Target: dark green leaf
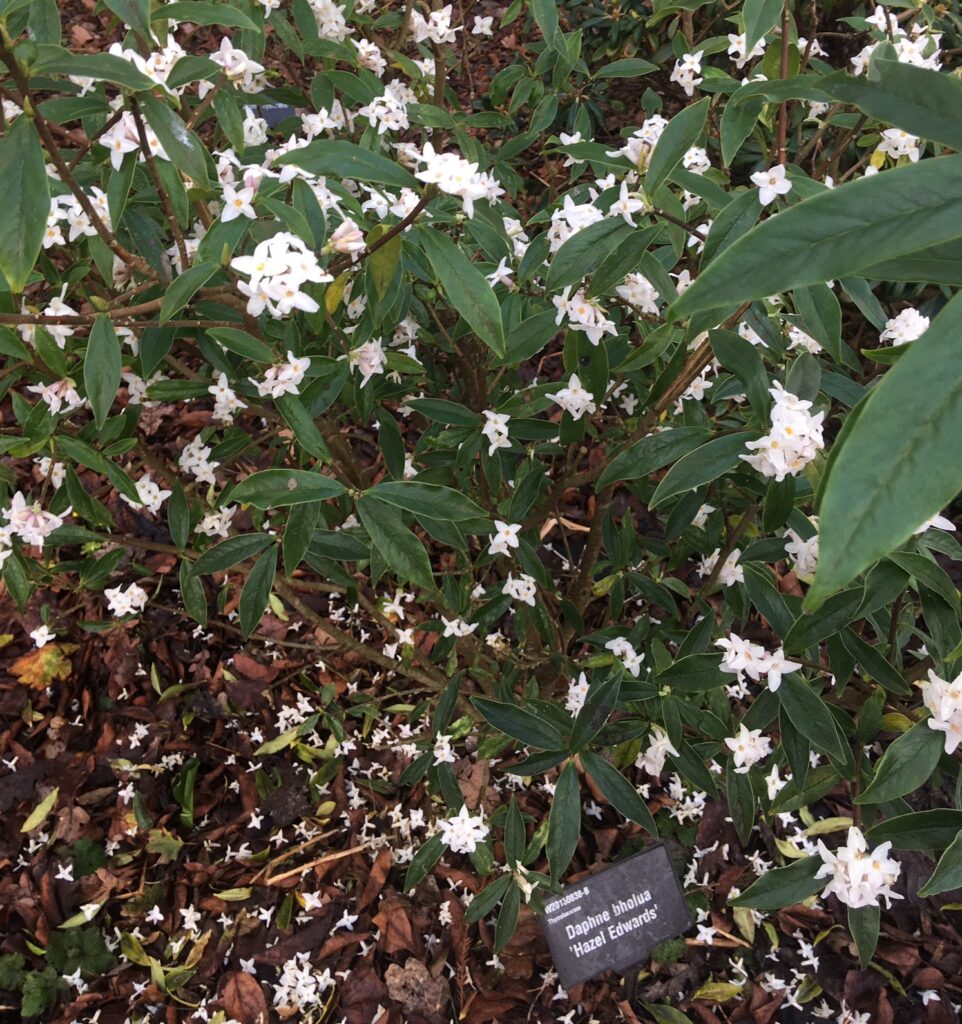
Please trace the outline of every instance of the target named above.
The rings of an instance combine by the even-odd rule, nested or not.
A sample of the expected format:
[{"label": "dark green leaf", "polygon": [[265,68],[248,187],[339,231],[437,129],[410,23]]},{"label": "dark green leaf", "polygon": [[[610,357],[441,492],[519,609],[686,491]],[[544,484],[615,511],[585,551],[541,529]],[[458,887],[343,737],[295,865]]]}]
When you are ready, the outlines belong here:
[{"label": "dark green leaf", "polygon": [[855,587],[837,594],[824,603],[816,612],[803,615],[797,620],[784,638],[784,647],[787,653],[799,653],[812,647],[824,639],[841,631],[852,621],[862,602],[863,587]]},{"label": "dark green leaf", "polygon": [[769,218],[741,237],[705,268],[665,314],[668,319],[678,319],[707,309],[729,308],[738,303],[856,273],[865,266],[962,236],[962,195],[953,187],[962,172],[962,156],[949,156],[889,170],[817,194]]},{"label": "dark green leaf", "polygon": [[172,162],[198,186],[205,187],[209,185],[208,165],[205,148],[195,133],[191,131],[172,107],[150,95],[146,95],[140,100],[145,118]]},{"label": "dark green leaf", "polygon": [[165,19],[202,25],[227,26],[241,28],[256,32],[262,31],[262,27],[253,21],[250,17],[226,3],[221,4],[199,0],[177,0],[156,9],[151,16],[153,20]]},{"label": "dark green leaf", "polygon": [[960,832],[945,851],[938,863],[933,873],[919,891],[919,897],[925,897],[962,888],[962,832]]},{"label": "dark green leaf", "polygon": [[870,963],[878,942],[880,923],[880,910],[877,904],[855,908],[849,908],[847,915],[849,930],[855,941],[862,970],[866,969]]},{"label": "dark green leaf", "polygon": [[230,497],[233,502],[251,504],[258,508],[265,509],[322,501],[345,493],[345,488],[337,481],[318,473],[302,470],[271,469],[257,472],[247,477],[232,490]]},{"label": "dark green leaf", "polygon": [[446,486],[413,480],[407,481],[398,480],[379,483],[366,493],[385,503],[430,518],[457,522],[486,517],[484,509],[462,493]]},{"label": "dark green leaf", "polygon": [[825,881],[814,877],[824,862],[817,855],[797,860],[788,866],[771,870],[765,873],[740,896],[729,901],[732,906],[763,910],[775,910],[800,903],[824,887]]},{"label": "dark green leaf", "polygon": [[500,305],[493,290],[483,274],[448,236],[432,227],[421,225],[415,228],[418,240],[428,259],[452,309],[456,310],[484,343],[498,355],[504,355],[505,344]]},{"label": "dark green leaf", "polygon": [[344,140],[315,139],[306,146],[285,154],[275,160],[276,165],[293,164],[317,175],[331,176],[336,179],[350,179],[368,183],[383,184],[399,188],[418,188],[418,183],[409,172],[393,161],[381,155]]},{"label": "dark green leaf", "polygon": [[651,434],[634,443],[615,457],[607,466],[596,484],[596,489],[600,489],[617,480],[631,480],[643,477],[673,462],[692,451],[712,435],[703,427],[682,426]]},{"label": "dark green leaf", "polygon": [[423,544],[401,520],[394,508],[369,495],[357,498],[356,505],[361,522],[386,563],[397,573],[400,580],[412,582],[428,590],[434,590],[434,584],[430,560]]},{"label": "dark green leaf", "polygon": [[547,855],[552,879],[558,880],[570,863],[578,844],[581,828],[581,811],[580,784],[576,768],[570,761],[562,771],[557,782],[550,809],[548,822]]},{"label": "dark green leaf", "polygon": [[159,316],[160,323],[164,323],[181,312],[199,289],[203,287],[220,268],[217,263],[207,262],[193,265],[175,278],[165,293]]},{"label": "dark green leaf", "polygon": [[645,179],[645,188],[648,195],[653,195],[681,161],[686,151],[697,142],[703,130],[711,97],[705,97],[699,101],[687,107],[671,118],[660,137],[651,155]]},{"label": "dark green leaf", "polygon": [[0,222],[0,268],[11,291],[21,293],[42,248],[50,206],[45,160],[36,128],[29,117],[19,117],[0,140],[0,176],[7,197]]},{"label": "dark green leaf", "polygon": [[107,418],[121,381],[121,353],[120,344],[112,323],[108,317],[102,315],[97,317],[91,330],[83,365],[84,384],[96,425],[100,430]]},{"label": "dark green leaf", "polygon": [[562,244],[551,260],[545,287],[550,291],[559,291],[567,286],[583,281],[634,231],[622,218],[607,217],[580,230]]},{"label": "dark green leaf", "polygon": [[671,497],[689,491],[714,480],[739,464],[742,456],[751,453],[744,445],[758,436],[755,432],[738,432],[717,437],[684,456],[674,465],[660,482],[649,503],[649,507],[654,508]]},{"label": "dark green leaf", "polygon": [[269,600],[276,573],[278,554],[277,544],[273,546],[262,554],[254,564],[242,589],[239,601],[239,620],[242,633],[246,637],[252,633],[260,621]]},{"label": "dark green leaf", "polygon": [[645,828],[652,836],[657,837],[658,833],[654,820],[644,800],[631,783],[612,765],[600,755],[590,752],[585,752],[580,756],[585,769],[591,776],[609,803],[624,816]]},{"label": "dark green leaf", "polygon": [[411,892],[430,872],[440,859],[445,850],[441,833],[437,833],[428,840],[416,853],[409,864],[404,881],[404,892]]},{"label": "dark green leaf", "polygon": [[940,808],[899,815],[877,824],[866,833],[866,837],[871,844],[890,842],[894,848],[922,851],[942,850],[948,847],[962,830],[962,810]]},{"label": "dark green leaf", "polygon": [[251,533],[229,537],[205,551],[193,564],[192,571],[193,575],[209,574],[223,571],[264,551],[275,540],[272,536],[262,533]]},{"label": "dark green leaf", "polygon": [[944,734],[929,728],[927,720],[918,723],[892,743],[885,751],[877,766],[871,783],[854,802],[858,804],[876,804],[888,802],[918,789],[928,780],[936,766],[944,746]]},{"label": "dark green leaf", "polygon": [[560,750],[566,748],[566,739],[558,729],[548,720],[518,706],[484,697],[471,697],[472,703],[491,726],[527,746],[548,751]]}]

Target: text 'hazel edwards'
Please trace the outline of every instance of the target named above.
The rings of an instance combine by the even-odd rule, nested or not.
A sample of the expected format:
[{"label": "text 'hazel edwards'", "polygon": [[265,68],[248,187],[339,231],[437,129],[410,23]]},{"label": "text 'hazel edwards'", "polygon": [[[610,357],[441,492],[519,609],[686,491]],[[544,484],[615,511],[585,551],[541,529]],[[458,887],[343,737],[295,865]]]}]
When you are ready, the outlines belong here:
[{"label": "text 'hazel edwards'", "polygon": [[[644,890],[625,899],[612,902],[609,908],[595,914],[589,914],[580,920],[565,925],[566,936],[570,940],[585,936],[583,940],[571,944],[570,948],[576,958],[602,947],[608,943],[657,920],[658,904],[646,906],[652,902],[650,890]],[[563,900],[558,900],[546,907],[548,911],[560,909],[579,897],[587,894],[586,889],[570,894]],[[573,907],[549,919],[553,924],[577,912],[578,907]]]}]

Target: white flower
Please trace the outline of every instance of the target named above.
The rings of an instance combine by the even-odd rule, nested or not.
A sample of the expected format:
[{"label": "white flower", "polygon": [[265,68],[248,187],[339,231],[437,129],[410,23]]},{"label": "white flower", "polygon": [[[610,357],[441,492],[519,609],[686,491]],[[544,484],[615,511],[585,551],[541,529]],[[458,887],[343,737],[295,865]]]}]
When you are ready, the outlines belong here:
[{"label": "white flower", "polygon": [[250,219],[256,219],[256,213],[252,204],[255,193],[254,187],[246,187],[236,190],[231,184],[225,184],[222,189],[223,201],[223,206],[221,214],[221,221],[228,222],[242,216]]},{"label": "white flower", "polygon": [[923,522],[913,533],[917,535],[924,533],[933,528],[953,532],[956,530],[955,524],[949,519],[938,514]]},{"label": "white flower", "polygon": [[349,355],[349,366],[352,372],[356,367],[361,373],[362,377],[360,386],[364,387],[374,375],[380,375],[384,373],[386,368],[386,357],[381,339],[373,339],[352,350]]},{"label": "white flower", "polygon": [[623,283],[616,288],[616,293],[627,302],[637,307],[641,313],[657,316],[659,311],[657,290],[644,276],[638,273],[631,273],[626,276]]},{"label": "white flower", "polygon": [[202,482],[213,484],[217,483],[213,471],[219,466],[219,462],[211,462],[209,458],[212,452],[211,448],[205,445],[199,433],[181,452],[178,462],[179,467],[185,472],[190,473]]},{"label": "white flower", "polygon": [[29,633],[30,637],[34,640],[36,648],[41,649],[49,642],[55,639],[56,635],[46,624],[43,624]]},{"label": "white flower", "polygon": [[19,537],[26,544],[40,546],[44,544],[47,536],[63,525],[64,520],[73,509],[68,508],[58,515],[43,510],[39,502],[29,503],[22,492],[18,492],[13,495],[10,506],[2,513],[8,522],[10,532]]},{"label": "white flower", "polygon": [[763,206],[772,203],[778,195],[786,195],[792,188],[792,184],[786,177],[785,166],[777,165],[767,170],[758,172],[751,175],[751,182],[759,188],[759,200]]},{"label": "white flower", "polygon": [[566,411],[576,420],[582,418],[586,413],[590,415],[595,413],[597,408],[591,393],[584,389],[577,374],[572,374],[566,387],[562,388],[552,396],[552,400]]},{"label": "white flower", "polygon": [[928,682],[922,685],[924,703],[931,713],[931,717],[927,720],[929,728],[944,733],[944,745],[945,753],[951,756],[962,741],[962,673],[950,682],[939,677],[933,670],[928,669]]},{"label": "white flower", "polygon": [[565,708],[572,716],[577,716],[584,704],[589,688],[589,684],[585,673],[581,672],[577,680],[575,679],[570,680],[569,685]]},{"label": "white flower", "polygon": [[615,637],[605,643],[605,648],[622,661],[625,668],[634,678],[638,678],[641,666],[644,661],[644,654],[637,652],[631,643],[624,637]]},{"label": "white flower", "polygon": [[136,489],[141,501],[136,502],[125,495],[121,495],[122,499],[133,508],[141,508],[146,507],[149,512],[156,515],[159,511],[164,501],[172,494],[172,490],[162,490],[152,479],[148,472],[136,482]]},{"label": "white flower", "polygon": [[457,617],[449,620],[442,615],[441,620],[444,626],[443,637],[463,637],[472,634],[478,627],[478,623],[469,624],[462,619]]},{"label": "white flower", "polygon": [[653,725],[649,737],[649,744],[646,750],[638,755],[635,762],[636,767],[642,768],[650,775],[656,778],[660,776],[664,769],[665,761],[668,755],[679,756],[679,751],[675,749],[666,732],[659,725]]},{"label": "white flower", "polygon": [[108,600],[108,609],[117,617],[122,617],[142,611],[148,600],[148,593],[136,583],[131,583],[125,592],[121,587],[105,589],[104,593]]},{"label": "white flower", "polygon": [[469,854],[475,851],[479,843],[483,841],[488,834],[489,830],[481,815],[472,816],[466,806],[462,806],[458,814],[448,819],[443,819],[438,822],[443,842],[452,852]]},{"label": "white flower", "polygon": [[705,51],[685,54],[676,61],[669,81],[679,84],[689,98],[693,95],[695,86],[699,85],[704,80],[700,77],[701,71],[701,60]]},{"label": "white flower", "polygon": [[471,30],[471,35],[493,36],[493,17],[487,17],[475,16],[473,26]]},{"label": "white flower", "polygon": [[499,520],[495,520],[495,533],[490,543],[489,552],[493,555],[503,554],[509,556],[510,550],[519,548],[519,534],[522,528],[522,524],[509,524]]},{"label": "white flower", "polygon": [[894,346],[900,346],[916,340],[922,336],[929,327],[930,319],[910,307],[903,310],[895,317],[888,320],[879,338],[881,344],[889,342]]},{"label": "white flower", "polygon": [[251,383],[255,385],[261,397],[269,396],[273,398],[278,398],[285,394],[297,395],[306,372],[310,368],[311,360],[306,357],[297,357],[289,350],[287,354],[288,361],[267,369],[263,383],[250,378]]},{"label": "white flower", "polygon": [[503,593],[507,594],[517,600],[534,608],[537,594],[536,582],[532,576],[523,573],[516,579],[509,573],[503,587]]},{"label": "white flower", "polygon": [[779,647],[771,654],[766,657],[765,671],[768,688],[773,692],[777,691],[781,683],[783,676],[799,670],[803,666],[799,663],[794,663],[786,659],[783,648]]},{"label": "white flower", "polygon": [[824,863],[815,877],[830,879],[822,894],[823,898],[833,893],[847,906],[855,908],[877,905],[879,897],[885,898],[886,906],[890,906],[890,900],[903,898],[891,888],[900,873],[900,865],[887,856],[892,844],[887,841],[869,853],[866,838],[857,827],[851,827],[848,832],[847,843],[834,854],[827,849],[822,841],[818,841],[818,850]]},{"label": "white flower", "polygon": [[492,456],[497,449],[510,447],[508,424],[511,416],[484,409],[483,414],[485,422],[482,428],[482,434],[489,440],[489,456]]},{"label": "white flower", "polygon": [[451,747],[451,736],[440,734],[436,737],[433,749],[434,759],[433,763],[436,765],[443,763],[454,763],[456,758]]},{"label": "white flower", "polygon": [[[819,553],[819,538],[817,533],[807,540],[803,540],[801,536],[789,528],[785,535],[791,539],[785,546],[786,553],[791,557],[794,563],[794,570],[797,577],[804,582],[811,582],[817,570]],[[813,525],[817,525],[816,517],[811,517]]]},{"label": "white flower", "polygon": [[[744,582],[744,568],[737,563],[741,553],[740,549],[735,548],[726,558],[718,574],[718,580],[725,586],[731,586],[737,583]],[[720,549],[716,548],[711,555],[704,558],[699,566],[698,572],[702,576],[708,576],[712,573],[720,555]]]},{"label": "white flower", "polygon": [[745,674],[757,681],[766,669],[766,652],[764,648],[740,637],[736,633],[731,633],[728,638],[723,638],[715,641],[715,646],[720,647],[725,652],[720,667],[722,671],[736,673],[740,682]]},{"label": "white flower", "polygon": [[725,739],[725,743],[731,752],[736,774],[746,774],[752,766],[760,761],[770,754],[772,749],[770,739],[762,734],[761,729],[750,730],[746,728],[744,724],[740,724],[739,732],[736,736]]},{"label": "white flower", "polygon": [[354,220],[346,218],[338,226],[328,240],[327,245],[330,249],[342,254],[352,254],[362,251],[366,246],[363,233]]},{"label": "white flower", "polygon": [[766,477],[773,477],[779,482],[789,475],[795,476],[809,463],[824,446],[822,430],[823,413],[812,416],[809,411],[812,405],[811,401],[802,401],[775,382],[770,392],[774,399],[771,415],[771,428],[769,434],[756,441],[746,442],[746,446],[757,454],[739,456]]}]

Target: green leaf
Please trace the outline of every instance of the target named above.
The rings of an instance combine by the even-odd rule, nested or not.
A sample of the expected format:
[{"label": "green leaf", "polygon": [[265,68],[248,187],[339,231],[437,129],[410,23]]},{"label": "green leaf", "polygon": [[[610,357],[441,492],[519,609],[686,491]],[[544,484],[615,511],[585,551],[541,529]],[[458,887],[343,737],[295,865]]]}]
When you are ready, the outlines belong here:
[{"label": "green leaf", "polygon": [[261,555],[254,564],[242,589],[239,601],[239,620],[242,633],[246,637],[252,633],[260,621],[269,600],[276,573],[278,554],[278,549],[276,544]]},{"label": "green leaf", "polygon": [[855,587],[835,595],[827,601],[814,613],[801,615],[795,622],[784,639],[784,648],[787,653],[798,653],[808,649],[825,639],[841,631],[852,621],[861,605],[863,597],[863,587]]},{"label": "green leaf", "polygon": [[647,476],[691,452],[711,436],[711,432],[705,428],[692,426],[682,426],[651,434],[634,443],[615,457],[607,466],[596,484],[597,491],[617,480],[633,480]]},{"label": "green leaf", "polygon": [[310,502],[318,502],[345,494],[345,488],[338,481],[314,472],[302,470],[270,469],[257,472],[247,477],[232,490],[230,497],[231,502],[251,504],[260,509],[289,506]]},{"label": "green leaf", "polygon": [[140,99],[145,118],[173,164],[201,188],[210,185],[205,147],[196,135],[170,106],[149,94]]},{"label": "green leaf", "polygon": [[784,677],[777,692],[781,705],[787,713],[796,730],[808,739],[815,748],[828,756],[844,761],[848,755],[837,732],[834,718],[817,692],[797,675],[793,673]]},{"label": "green leaf", "polygon": [[428,259],[452,309],[456,310],[484,343],[499,356],[504,355],[505,345],[500,305],[492,288],[481,272],[449,237],[432,227],[418,225],[415,229],[418,240]]},{"label": "green leaf", "polygon": [[962,173],[962,156],[950,156],[884,171],[817,194],[769,218],[744,235],[711,262],[666,312],[666,319],[677,320],[697,312],[730,307],[738,303],[853,274],[868,265],[962,236],[962,193],[954,186]]},{"label": "green leaf", "polygon": [[778,22],[782,12],[784,0],[745,0],[742,10],[745,32],[745,52],[750,53],[756,43],[775,27]]},{"label": "green leaf", "polygon": [[603,757],[596,753],[585,751],[580,755],[585,769],[590,775],[609,803],[625,817],[646,829],[652,836],[657,838],[658,834],[654,820],[645,802],[632,784],[611,764]]},{"label": "green leaf", "polygon": [[866,833],[867,840],[873,844],[891,842],[894,848],[922,851],[942,850],[948,847],[962,830],[962,810],[940,808],[899,815],[877,824]]},{"label": "green leaf", "polygon": [[617,703],[621,684],[621,671],[615,671],[603,679],[590,685],[584,704],[575,718],[568,749],[575,753],[585,748],[606,723]]},{"label": "green leaf", "polygon": [[896,739],[886,750],[877,766],[871,783],[854,802],[858,804],[873,804],[886,803],[918,789],[928,780],[936,766],[944,746],[944,734],[930,728],[925,719]]},{"label": "green leaf", "polygon": [[768,389],[768,379],[761,356],[756,347],[736,333],[728,330],[717,329],[709,331],[709,339],[712,349],[722,366],[734,373],[744,386],[751,407],[761,420],[767,423],[770,400]]},{"label": "green leaf", "polygon": [[263,533],[249,533],[230,537],[207,549],[193,564],[191,571],[193,576],[222,572],[243,561],[259,554],[275,541],[271,535]]},{"label": "green leaf", "polygon": [[775,910],[800,903],[824,887],[825,881],[814,877],[823,864],[821,857],[812,856],[797,860],[788,866],[771,870],[765,873],[740,896],[728,902],[732,906],[763,910]]},{"label": "green leaf", "polygon": [[428,840],[416,853],[409,864],[404,881],[404,891],[409,892],[417,886],[430,872],[440,859],[446,848],[443,842],[441,833],[437,833]]},{"label": "green leaf", "polygon": [[523,817],[517,803],[516,797],[512,796],[506,819],[504,831],[504,845],[506,862],[510,867],[521,862],[523,857],[526,844],[526,831]]},{"label": "green leaf", "polygon": [[90,333],[83,365],[84,384],[97,428],[101,429],[107,418],[121,381],[122,358],[120,344],[112,323],[108,317],[102,315],[96,317]]},{"label": "green leaf", "polygon": [[570,761],[562,771],[557,782],[549,813],[547,843],[547,856],[552,879],[557,880],[570,864],[579,840],[581,828],[581,811],[580,784],[576,768]]},{"label": "green leaf", "polygon": [[566,747],[566,740],[559,730],[548,720],[518,706],[484,697],[471,697],[472,702],[479,712],[491,726],[527,746],[548,751],[561,750]]},{"label": "green leaf", "polygon": [[42,248],[50,204],[48,182],[44,158],[36,128],[30,118],[24,116],[17,119],[0,141],[0,177],[7,197],[0,223],[0,268],[12,293],[21,293]]},{"label": "green leaf", "polygon": [[255,362],[271,365],[275,360],[276,356],[272,349],[254,336],[244,331],[233,328],[216,328],[208,330],[208,334],[225,348]]},{"label": "green leaf", "polygon": [[935,562],[923,555],[910,552],[893,552],[888,558],[910,575],[919,583],[923,584],[944,599],[958,617],[960,613],[960,602],[959,593],[948,574]]},{"label": "green leaf", "polygon": [[658,70],[658,66],[640,58],[623,58],[606,65],[593,74],[595,79],[628,78],[638,77],[649,74]]},{"label": "green leaf", "polygon": [[729,761],[726,774],[726,796],[732,822],[739,839],[743,846],[748,845],[757,815],[757,801],[749,774],[736,771],[733,762]]},{"label": "green leaf", "polygon": [[157,8],[152,15],[152,20],[168,19],[180,22],[188,22],[198,25],[227,26],[241,28],[260,33],[264,29],[245,14],[228,4],[219,4],[197,0],[179,0]]},{"label": "green leaf", "polygon": [[962,150],[962,82],[950,75],[885,59],[873,61],[877,81],[864,76],[855,77],[842,70],[820,79],[819,87],[833,99],[856,106],[869,116],[928,140],[938,142],[957,150]]},{"label": "green leaf", "polygon": [[366,493],[387,504],[430,518],[456,522],[487,517],[484,509],[462,493],[450,487],[431,483],[398,480],[381,482]]},{"label": "green leaf", "polygon": [[[396,234],[386,242],[378,246],[368,257],[368,263],[378,297],[384,295],[393,279],[400,261],[403,241],[400,234]],[[369,249],[391,230],[391,226],[384,224],[377,224],[367,233],[366,242]]]},{"label": "green leaf", "polygon": [[488,915],[502,898],[513,881],[511,874],[504,874],[487,885],[472,901],[464,915],[465,922],[469,924],[479,921]]},{"label": "green leaf", "polygon": [[462,405],[448,400],[428,398],[415,398],[408,400],[405,404],[431,420],[445,424],[476,427],[480,425],[480,417],[476,413]]},{"label": "green leaf", "polygon": [[703,99],[685,108],[673,117],[665,128],[656,145],[649,161],[645,182],[645,191],[649,196],[653,196],[662,183],[666,181],[674,169],[681,161],[686,151],[697,142],[703,130],[710,102],[710,96]]},{"label": "green leaf", "polygon": [[298,442],[305,451],[325,464],[332,461],[331,454],[321,433],[299,396],[288,394],[284,394],[274,399],[275,406],[285,421],[292,430]]},{"label": "green leaf", "polygon": [[149,24],[150,14],[150,0],[103,0],[105,6],[115,14],[137,34],[146,43],[150,43],[153,39]]},{"label": "green leaf", "polygon": [[203,287],[220,268],[218,264],[211,262],[195,264],[176,277],[166,291],[159,315],[160,324],[164,323],[181,312],[198,290]]},{"label": "green leaf", "polygon": [[683,656],[658,674],[658,682],[682,693],[702,692],[730,683],[732,679],[731,674],[722,672],[719,666],[721,659],[717,653],[697,653]]},{"label": "green leaf", "polygon": [[791,812],[813,804],[839,785],[843,780],[838,771],[831,764],[825,764],[808,771],[803,785],[800,789],[795,779],[791,779],[777,795],[770,808],[772,814]]},{"label": "green leaf", "polygon": [[848,350],[843,348],[841,338],[841,308],[837,298],[830,288],[824,284],[818,284],[805,288],[797,288],[794,293],[795,308],[802,317],[807,332],[828,351],[837,362],[843,362]]},{"label": "green leaf", "polygon": [[[962,332],[962,294],[958,294],[942,310],[927,330],[885,375],[860,406],[854,423],[837,442],[825,476],[819,509],[820,560],[815,579],[805,604],[815,607],[880,558],[906,541],[920,524],[946,506],[962,488],[962,463],[958,458],[958,439],[962,434],[962,390],[957,385],[958,338]],[[870,181],[896,172],[885,172]]]},{"label": "green leaf", "polygon": [[580,230],[562,244],[551,260],[545,287],[550,291],[559,291],[567,286],[583,281],[590,274],[634,232],[622,218],[607,217]]},{"label": "green leaf", "polygon": [[[644,1007],[653,1018],[657,1024],[691,1024],[690,1018],[680,1011],[668,1005],[652,1003],[642,1003]],[[695,0],[695,2],[700,4],[702,0]]]},{"label": "green leaf", "polygon": [[317,175],[326,175],[342,179],[351,179],[362,182],[388,185],[398,188],[408,187],[416,190],[419,183],[411,174],[398,164],[388,158],[347,141],[320,139],[276,159],[273,163],[281,165],[293,164]]},{"label": "green leaf", "polygon": [[948,847],[939,860],[933,873],[919,891],[918,896],[926,897],[957,889],[962,887],[962,832],[960,832]]},{"label": "green leaf", "polygon": [[361,522],[384,560],[397,574],[400,580],[409,581],[428,590],[435,589],[429,557],[422,543],[409,528],[404,525],[394,508],[369,495],[357,498],[356,505]]},{"label": "green leaf", "polygon": [[849,930],[855,942],[861,966],[864,971],[870,963],[876,948],[879,935],[880,923],[880,909],[878,904],[856,908],[849,908],[847,914]]},{"label": "green leaf", "polygon": [[671,497],[689,491],[714,480],[739,464],[741,455],[751,454],[745,446],[746,442],[757,437],[757,432],[738,432],[717,437],[684,456],[673,466],[659,483],[649,503],[649,508],[654,508]]},{"label": "green leaf", "polygon": [[502,950],[512,937],[516,927],[520,909],[520,889],[517,884],[512,884],[505,894],[495,928],[494,943],[495,952]]},{"label": "green leaf", "polygon": [[105,81],[136,92],[151,90],[156,84],[125,58],[106,53],[94,54],[74,54],[59,45],[43,44],[37,47],[38,55],[31,67],[32,74],[58,74],[89,78],[98,81]]}]

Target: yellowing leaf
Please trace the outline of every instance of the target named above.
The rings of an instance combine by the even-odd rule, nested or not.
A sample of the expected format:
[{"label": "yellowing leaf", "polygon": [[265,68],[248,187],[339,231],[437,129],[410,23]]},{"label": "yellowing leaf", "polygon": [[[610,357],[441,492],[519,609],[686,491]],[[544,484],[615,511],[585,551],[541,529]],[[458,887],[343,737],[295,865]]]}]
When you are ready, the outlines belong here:
[{"label": "yellowing leaf", "polygon": [[37,806],[30,814],[21,827],[20,832],[29,832],[40,825],[46,818],[54,807],[59,795],[59,787],[55,787]]},{"label": "yellowing leaf", "polygon": [[72,665],[68,655],[78,648],[76,644],[48,644],[44,647],[33,651],[16,659],[11,666],[10,670],[20,683],[37,690],[44,689],[55,681],[68,679],[72,670]]},{"label": "yellowing leaf", "polygon": [[716,1003],[723,1003],[735,998],[741,994],[743,986],[737,984],[724,982],[710,982],[701,986],[691,998]]},{"label": "yellowing leaf", "polygon": [[817,822],[805,830],[805,836],[810,837],[845,830],[852,826],[854,820],[850,817],[841,816],[828,818]]}]

